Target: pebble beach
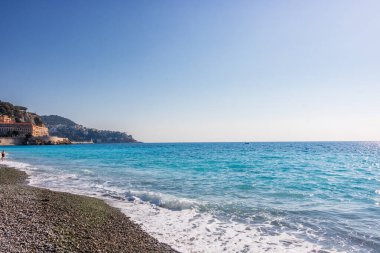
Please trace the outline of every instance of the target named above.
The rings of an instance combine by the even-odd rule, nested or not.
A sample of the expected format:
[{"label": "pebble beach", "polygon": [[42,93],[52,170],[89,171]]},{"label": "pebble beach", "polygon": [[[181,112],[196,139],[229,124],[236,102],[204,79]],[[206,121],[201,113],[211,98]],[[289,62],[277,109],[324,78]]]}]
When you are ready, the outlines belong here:
[{"label": "pebble beach", "polygon": [[109,206],[103,201],[99,199],[33,187],[26,185],[28,177],[26,173],[9,167],[0,166],[0,252],[177,252],[167,245],[159,242],[145,232],[117,209]]}]

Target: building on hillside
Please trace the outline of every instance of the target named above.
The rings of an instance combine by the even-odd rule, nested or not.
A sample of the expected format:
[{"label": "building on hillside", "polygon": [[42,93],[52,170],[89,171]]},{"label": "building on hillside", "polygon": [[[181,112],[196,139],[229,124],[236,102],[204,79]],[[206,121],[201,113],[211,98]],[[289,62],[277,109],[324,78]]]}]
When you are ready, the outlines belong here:
[{"label": "building on hillside", "polygon": [[11,118],[5,115],[0,115],[0,136],[9,136],[13,135],[22,136],[26,136],[28,135],[38,137],[45,136],[49,136],[48,129],[44,125],[40,126],[38,126],[32,123],[18,123],[14,122]]},{"label": "building on hillside", "polygon": [[48,128],[43,125],[44,126],[39,126],[32,124],[32,136],[37,136],[35,137],[44,136],[49,136]]},{"label": "building on hillside", "polygon": [[4,115],[0,115],[0,123],[14,123],[12,119],[13,118],[8,117],[10,116]]}]

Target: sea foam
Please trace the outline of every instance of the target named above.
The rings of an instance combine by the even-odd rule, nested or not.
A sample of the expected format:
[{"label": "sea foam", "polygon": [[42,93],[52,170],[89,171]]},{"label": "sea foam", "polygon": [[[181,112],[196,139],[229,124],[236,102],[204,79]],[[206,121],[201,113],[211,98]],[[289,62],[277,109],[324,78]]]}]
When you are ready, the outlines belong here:
[{"label": "sea foam", "polygon": [[[210,214],[198,212],[196,209],[186,209],[179,211],[172,211],[167,209],[137,201],[130,203],[114,200],[107,200],[113,206],[121,209],[123,213],[142,226],[143,229],[160,241],[166,243],[181,252],[283,252],[310,252],[322,250],[321,246],[298,238],[294,235],[286,233],[276,233],[271,235],[262,233],[263,228],[231,221],[222,221]],[[327,252],[338,252],[335,250],[330,250]],[[267,226],[272,226],[268,223]]]}]

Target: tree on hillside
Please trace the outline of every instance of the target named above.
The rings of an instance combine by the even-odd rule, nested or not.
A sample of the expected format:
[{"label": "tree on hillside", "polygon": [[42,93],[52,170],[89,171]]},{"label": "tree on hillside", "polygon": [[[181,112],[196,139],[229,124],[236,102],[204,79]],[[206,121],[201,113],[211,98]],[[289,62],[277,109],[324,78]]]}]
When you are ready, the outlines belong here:
[{"label": "tree on hillside", "polygon": [[43,124],[42,120],[40,120],[42,119],[38,117],[34,117],[34,124],[40,126],[44,125]]}]

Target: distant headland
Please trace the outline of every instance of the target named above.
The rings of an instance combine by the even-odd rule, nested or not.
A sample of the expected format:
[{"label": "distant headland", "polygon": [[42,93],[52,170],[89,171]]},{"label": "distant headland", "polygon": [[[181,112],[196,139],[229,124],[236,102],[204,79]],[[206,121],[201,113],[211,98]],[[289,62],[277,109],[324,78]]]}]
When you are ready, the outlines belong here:
[{"label": "distant headland", "polygon": [[52,144],[91,143],[122,143],[137,142],[132,136],[124,132],[103,130],[99,130],[94,128],[88,128],[78,124],[66,118],[57,115],[41,116],[35,113],[28,112],[27,107],[14,105],[0,100],[0,145],[21,145]]}]

